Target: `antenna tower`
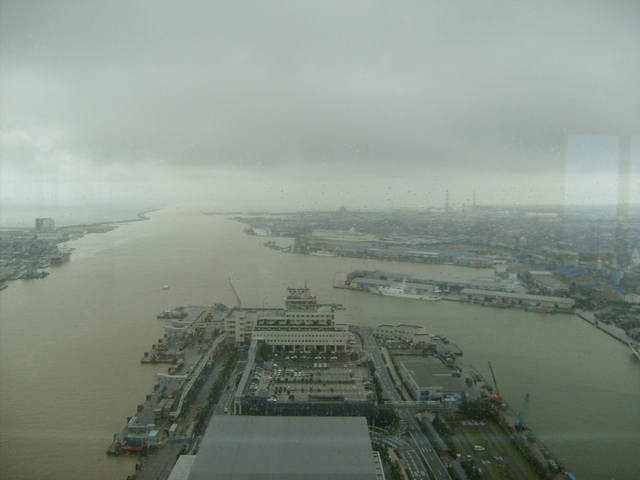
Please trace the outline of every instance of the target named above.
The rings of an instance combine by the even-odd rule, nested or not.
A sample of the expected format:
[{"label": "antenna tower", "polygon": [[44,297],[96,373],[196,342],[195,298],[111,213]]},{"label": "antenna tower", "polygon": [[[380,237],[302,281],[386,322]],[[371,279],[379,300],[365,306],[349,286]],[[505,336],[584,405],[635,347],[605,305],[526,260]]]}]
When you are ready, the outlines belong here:
[{"label": "antenna tower", "polygon": [[449,190],[446,190],[446,194],[445,209],[445,214],[448,215],[449,213]]}]

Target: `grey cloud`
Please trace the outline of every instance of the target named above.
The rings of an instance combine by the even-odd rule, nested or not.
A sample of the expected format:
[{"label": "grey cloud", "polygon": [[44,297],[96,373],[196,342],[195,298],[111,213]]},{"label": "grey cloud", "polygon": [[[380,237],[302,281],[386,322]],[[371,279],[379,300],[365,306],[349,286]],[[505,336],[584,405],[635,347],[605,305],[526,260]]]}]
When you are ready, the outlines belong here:
[{"label": "grey cloud", "polygon": [[19,137],[51,136],[46,151],[36,139],[30,147],[3,147],[6,161],[23,162],[28,154],[69,155],[97,164],[152,162],[167,165],[275,169],[347,164],[369,176],[383,176],[391,164],[397,174],[412,175],[440,171],[476,173],[488,168],[516,173],[527,172],[534,162],[538,169],[553,171],[564,160],[567,134],[626,134],[640,131],[640,56],[640,6],[631,2],[421,2],[412,4],[321,2],[312,5],[295,2],[13,2],[2,5],[2,129]]}]

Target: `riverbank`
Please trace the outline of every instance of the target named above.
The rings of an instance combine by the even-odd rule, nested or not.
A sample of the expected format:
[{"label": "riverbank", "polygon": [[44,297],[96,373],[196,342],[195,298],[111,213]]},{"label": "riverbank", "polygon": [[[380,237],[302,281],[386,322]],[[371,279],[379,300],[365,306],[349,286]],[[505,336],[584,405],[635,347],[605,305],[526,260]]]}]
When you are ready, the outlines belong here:
[{"label": "riverbank", "polygon": [[630,342],[634,342],[635,340],[627,335],[625,331],[618,327],[612,325],[608,325],[602,322],[598,321],[593,312],[576,309],[575,312],[578,317],[584,320],[593,325],[600,330],[606,333],[620,341],[628,345]]},{"label": "riverbank", "polygon": [[[201,215],[202,208],[170,208],[149,215],[152,221],[127,224],[104,235],[88,235],[70,244],[75,250],[71,261],[55,269],[55,280],[16,281],[0,294],[2,386],[0,393],[2,454],[0,477],[19,480],[36,479],[92,478],[98,480],[124,479],[134,471],[135,457],[112,457],[104,455],[114,432],[119,432],[153,388],[156,373],[168,373],[168,365],[139,364],[144,350],[161,338],[168,321],[152,318],[157,314],[178,305],[238,304],[229,284],[229,276],[244,306],[280,305],[285,287],[306,282],[316,295],[344,304],[347,310],[338,312],[341,323],[358,323],[373,327],[385,323],[413,323],[452,339],[464,352],[464,359],[488,379],[487,359],[493,363],[503,395],[518,409],[526,393],[532,392],[528,420],[538,437],[582,480],[632,478],[638,467],[637,452],[640,447],[634,416],[640,401],[640,366],[623,343],[604,338],[599,330],[587,326],[574,315],[543,315],[515,309],[481,308],[459,302],[420,302],[332,288],[331,279],[336,271],[384,269],[386,264],[378,261],[284,255],[264,247],[259,239],[242,234],[242,226],[223,217]],[[475,270],[425,265],[407,266],[408,273],[473,279]]]},{"label": "riverbank", "polygon": [[31,206],[19,206],[3,205],[0,221],[0,230],[33,229],[35,225],[35,218],[49,218],[54,219],[57,228],[63,228],[110,223],[120,223],[141,220],[146,214],[166,207],[164,205],[150,206],[130,205],[130,206],[99,204],[95,205],[53,205]]},{"label": "riverbank", "polygon": [[150,209],[146,209],[136,214],[136,218],[121,220],[112,221],[112,220],[101,222],[88,223],[73,225],[66,227],[60,227],[63,228],[79,228],[88,227],[103,226],[110,225],[114,227],[118,224],[135,223],[133,222],[145,221],[151,219],[146,215],[153,212],[159,211],[164,207],[157,207]]},{"label": "riverbank", "polygon": [[[158,210],[161,208],[145,209],[135,216],[138,218],[115,222],[111,221],[79,224],[75,225],[54,227],[40,230],[34,227],[26,228],[1,228],[3,245],[1,254],[2,262],[0,269],[0,280],[2,284],[2,289],[7,288],[5,281],[23,279],[28,280],[46,278],[50,272],[43,270],[51,265],[64,263],[70,260],[72,249],[61,246],[67,242],[77,240],[89,234],[106,233],[117,228],[119,224],[149,220],[147,214]],[[52,219],[51,225],[55,224],[56,219]]]}]

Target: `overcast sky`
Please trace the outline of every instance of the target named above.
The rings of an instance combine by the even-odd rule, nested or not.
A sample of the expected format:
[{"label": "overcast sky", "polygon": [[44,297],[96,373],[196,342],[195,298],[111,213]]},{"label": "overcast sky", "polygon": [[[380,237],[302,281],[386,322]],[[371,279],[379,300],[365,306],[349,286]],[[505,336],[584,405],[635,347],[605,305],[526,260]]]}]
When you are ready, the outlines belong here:
[{"label": "overcast sky", "polygon": [[[477,204],[563,203],[568,191],[572,202],[597,203],[616,199],[618,135],[632,135],[632,164],[640,161],[640,1],[517,1],[313,2],[45,1],[1,1],[1,198],[4,205],[129,204],[151,205],[184,202],[218,202],[255,208],[295,209],[350,207],[444,206],[445,191],[449,189],[452,204],[471,203],[475,191]],[[634,168],[630,200],[640,201],[638,168]]]}]

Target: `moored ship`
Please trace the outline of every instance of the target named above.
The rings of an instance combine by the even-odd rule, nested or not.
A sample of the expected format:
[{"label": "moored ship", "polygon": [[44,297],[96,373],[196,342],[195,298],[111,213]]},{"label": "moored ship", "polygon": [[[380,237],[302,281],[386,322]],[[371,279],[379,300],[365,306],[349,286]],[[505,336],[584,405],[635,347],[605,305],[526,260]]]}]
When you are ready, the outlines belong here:
[{"label": "moored ship", "polygon": [[640,344],[635,342],[630,342],[632,341],[628,342],[628,345],[637,359],[640,361]]},{"label": "moored ship", "polygon": [[51,255],[50,260],[50,264],[58,264],[63,263],[69,261],[71,254],[72,249],[58,248],[56,252]]},{"label": "moored ship", "polygon": [[443,299],[439,293],[419,293],[414,289],[407,286],[405,280],[401,283],[396,283],[389,286],[381,286],[376,289],[372,287],[371,291],[381,295],[416,299],[420,300],[435,301]]}]

